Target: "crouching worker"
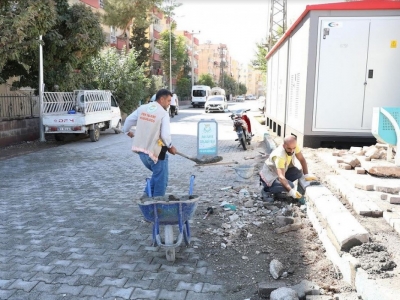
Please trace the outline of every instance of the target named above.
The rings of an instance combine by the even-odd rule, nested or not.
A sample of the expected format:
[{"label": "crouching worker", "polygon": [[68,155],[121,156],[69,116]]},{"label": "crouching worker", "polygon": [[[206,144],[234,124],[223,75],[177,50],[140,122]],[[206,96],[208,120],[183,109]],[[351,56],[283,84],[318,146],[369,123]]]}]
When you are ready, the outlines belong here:
[{"label": "crouching worker", "polygon": [[[261,171],[260,172],[261,181],[264,187],[264,191],[274,194],[285,193],[290,197],[298,199],[302,197],[302,195],[294,189],[293,181],[298,180],[305,189],[310,183],[310,181],[316,180],[316,177],[308,173],[307,163],[298,146],[297,145],[297,141],[295,136],[288,136],[284,138],[284,143],[276,148],[265,162]],[[296,167],[296,159],[299,161],[302,168],[302,171]]]},{"label": "crouching worker", "polygon": [[[138,153],[141,160],[145,167],[153,173],[150,181],[151,189],[151,196],[156,197],[165,195],[168,183],[168,157],[167,152],[174,155],[176,154],[177,150],[172,144],[170,129],[170,120],[167,110],[170,104],[172,93],[165,89],[161,89],[156,93],[155,101],[141,106],[126,118],[123,130],[129,137],[134,138],[132,147],[132,151]],[[129,130],[132,126],[136,126],[135,134]],[[142,198],[149,195],[145,192]]]}]

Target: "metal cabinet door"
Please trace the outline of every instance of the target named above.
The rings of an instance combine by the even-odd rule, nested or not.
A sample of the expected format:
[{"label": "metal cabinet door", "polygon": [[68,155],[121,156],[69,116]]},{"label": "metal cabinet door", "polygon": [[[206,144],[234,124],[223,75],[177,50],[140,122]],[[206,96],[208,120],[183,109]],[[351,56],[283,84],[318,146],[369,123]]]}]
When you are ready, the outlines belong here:
[{"label": "metal cabinet door", "polygon": [[362,128],[368,129],[372,129],[372,121],[373,107],[379,107],[383,106],[390,107],[396,107],[400,106],[400,17],[388,17],[385,19],[381,18],[371,19],[369,46],[366,80],[366,85],[363,116]]},{"label": "metal cabinet door", "polygon": [[366,69],[369,30],[370,19],[332,18],[320,18],[319,43],[319,58],[317,62],[316,93],[314,104],[314,131],[329,129],[333,131],[341,131],[362,129],[362,116],[364,97],[365,67]]}]

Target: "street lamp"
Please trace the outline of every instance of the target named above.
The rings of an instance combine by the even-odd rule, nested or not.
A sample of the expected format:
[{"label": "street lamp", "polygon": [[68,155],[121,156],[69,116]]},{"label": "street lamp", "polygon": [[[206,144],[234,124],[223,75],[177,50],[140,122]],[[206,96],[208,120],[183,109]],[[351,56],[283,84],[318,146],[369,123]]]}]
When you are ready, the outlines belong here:
[{"label": "street lamp", "polygon": [[195,33],[192,29],[191,40],[191,76],[192,86],[194,86],[194,43],[193,45],[194,39],[194,35],[196,34],[200,34],[200,31],[196,32]]},{"label": "street lamp", "polygon": [[171,14],[169,16],[169,51],[169,84],[170,92],[172,92],[172,51],[171,38],[172,32],[171,34],[172,29]]}]

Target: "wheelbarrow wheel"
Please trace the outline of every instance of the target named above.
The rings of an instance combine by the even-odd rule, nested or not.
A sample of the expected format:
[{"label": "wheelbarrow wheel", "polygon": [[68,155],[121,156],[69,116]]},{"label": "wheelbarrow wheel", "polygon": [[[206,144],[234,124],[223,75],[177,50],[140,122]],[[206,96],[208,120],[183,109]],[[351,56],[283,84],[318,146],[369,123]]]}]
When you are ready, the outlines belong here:
[{"label": "wheelbarrow wheel", "polygon": [[[172,225],[166,225],[165,228],[165,245],[173,245],[174,243],[174,238],[173,229]],[[175,261],[175,248],[166,248],[166,257],[167,261]]]}]

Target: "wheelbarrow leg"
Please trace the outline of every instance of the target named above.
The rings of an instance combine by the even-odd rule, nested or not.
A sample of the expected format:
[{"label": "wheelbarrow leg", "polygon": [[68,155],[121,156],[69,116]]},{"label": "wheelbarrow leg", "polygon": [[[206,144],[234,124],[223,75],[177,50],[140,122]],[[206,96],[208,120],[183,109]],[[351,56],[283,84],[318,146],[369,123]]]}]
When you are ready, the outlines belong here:
[{"label": "wheelbarrow leg", "polygon": [[156,241],[157,231],[156,224],[154,223],[153,222],[152,238],[152,247],[156,247],[157,245]]},{"label": "wheelbarrow leg", "polygon": [[[168,245],[173,245],[174,243],[173,229],[172,225],[165,225],[165,244]],[[175,261],[175,248],[167,248],[166,251],[166,257],[167,261]]]},{"label": "wheelbarrow leg", "polygon": [[190,238],[191,234],[190,233],[190,228],[189,221],[188,219],[185,223],[184,231],[183,235],[184,233],[184,239],[186,246],[189,246],[190,244]]}]

